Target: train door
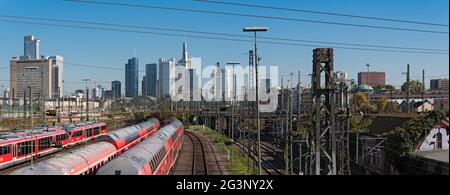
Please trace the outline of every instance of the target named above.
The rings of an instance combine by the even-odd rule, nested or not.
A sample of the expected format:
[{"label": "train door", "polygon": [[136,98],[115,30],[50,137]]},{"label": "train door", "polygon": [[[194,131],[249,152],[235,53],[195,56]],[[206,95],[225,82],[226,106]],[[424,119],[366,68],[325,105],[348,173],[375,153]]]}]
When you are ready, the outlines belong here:
[{"label": "train door", "polygon": [[15,143],[13,144],[12,145],[12,149],[13,153],[12,151],[13,157],[12,155],[13,161],[14,162],[15,162],[17,153],[15,152],[17,152],[16,147],[17,149],[17,144]]}]

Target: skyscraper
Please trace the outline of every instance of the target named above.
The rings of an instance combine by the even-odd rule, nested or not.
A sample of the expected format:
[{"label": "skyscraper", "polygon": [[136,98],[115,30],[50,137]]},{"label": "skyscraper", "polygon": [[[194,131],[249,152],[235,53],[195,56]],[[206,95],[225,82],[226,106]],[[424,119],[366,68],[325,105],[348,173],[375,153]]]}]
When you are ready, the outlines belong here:
[{"label": "skyscraper", "polygon": [[176,60],[173,58],[167,61],[163,58],[159,58],[159,91],[160,91],[159,95],[162,97],[169,96],[170,94],[170,88],[173,83],[172,83],[175,79],[175,75],[171,75],[175,73],[171,70],[175,68],[176,64]]},{"label": "skyscraper", "polygon": [[48,58],[51,60],[52,72],[52,97],[55,98],[63,97],[63,57],[59,56],[53,56]]},{"label": "skyscraper", "polygon": [[52,67],[50,59],[30,60],[22,60],[14,59],[10,61],[10,87],[13,92],[15,97],[23,98],[26,90],[26,97],[29,97],[29,87],[32,89],[32,98],[41,98],[39,97],[47,98],[52,97],[52,88],[53,90],[52,81]]},{"label": "skyscraper", "polygon": [[138,86],[139,78],[138,80],[139,66],[138,58],[134,57],[130,59],[129,59],[127,64],[125,64],[125,96],[128,97],[134,97],[138,96]]},{"label": "skyscraper", "polygon": [[112,87],[111,85],[112,93],[112,97],[116,98],[120,98],[121,96],[121,82],[116,80],[112,82]]},{"label": "skyscraper", "polygon": [[10,62],[10,84],[11,90],[15,97],[24,97],[26,90],[27,92],[26,96],[30,96],[28,91],[31,87],[31,96],[34,98],[47,98],[54,97],[52,98],[62,97],[63,91],[63,57],[59,56],[45,57],[41,58],[39,51],[40,40],[35,39],[33,35],[25,36],[24,41],[24,55],[19,58],[14,57]]},{"label": "skyscraper", "polygon": [[143,76],[142,85],[142,89],[141,87],[142,92],[142,96],[148,96],[147,85],[147,76],[145,75]]},{"label": "skyscraper", "polygon": [[190,61],[191,63],[191,69],[189,69],[190,74],[191,72],[190,83],[190,88],[191,97],[194,97],[190,99],[193,100],[197,101],[201,100],[201,75],[202,69],[201,58],[192,57]]},{"label": "skyscraper", "polygon": [[35,39],[34,35],[24,36],[24,55],[22,59],[36,60],[40,59],[40,41],[39,39]]},{"label": "skyscraper", "polygon": [[157,95],[157,64],[153,63],[154,64],[146,64],[146,91],[148,96],[156,97]]}]

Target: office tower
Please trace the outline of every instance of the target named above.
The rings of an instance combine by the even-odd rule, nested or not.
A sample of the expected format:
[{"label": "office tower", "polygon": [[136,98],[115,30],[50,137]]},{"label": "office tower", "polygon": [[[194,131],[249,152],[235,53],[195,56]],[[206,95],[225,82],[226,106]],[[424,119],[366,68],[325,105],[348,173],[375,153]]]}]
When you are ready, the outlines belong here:
[{"label": "office tower", "polygon": [[146,95],[153,97],[156,97],[157,95],[157,64],[153,63],[151,64],[147,64],[146,67],[146,79],[145,77],[146,83]]},{"label": "office tower", "polygon": [[114,81],[113,81],[111,85],[112,93],[112,97],[116,98],[120,98],[121,96],[121,82],[116,80]]},{"label": "office tower", "polygon": [[381,86],[385,86],[385,80],[386,82],[385,76],[385,72],[359,72],[358,75],[358,85],[368,85],[372,87]]},{"label": "office tower", "polygon": [[34,38],[36,37],[32,36],[34,35],[24,36],[24,55],[22,58],[22,59],[35,60],[39,60],[41,56],[40,55],[40,40]]},{"label": "office tower", "polygon": [[434,79],[430,80],[430,89],[433,90],[447,90],[448,92],[449,88],[449,79]]},{"label": "office tower", "polygon": [[48,58],[51,60],[52,72],[52,98],[58,98],[63,97],[63,57],[59,56],[52,56]]},{"label": "office tower", "polygon": [[134,97],[138,96],[138,86],[139,78],[138,80],[139,66],[138,58],[134,57],[130,59],[129,59],[127,64],[125,64],[125,96],[128,97]]},{"label": "office tower", "polygon": [[175,72],[170,70],[172,70],[175,68],[176,64],[176,60],[173,58],[167,61],[163,58],[159,58],[159,88],[160,94],[159,92],[160,97],[165,97],[170,95],[171,85],[172,87],[175,80]]},{"label": "office tower", "polygon": [[145,75],[143,76],[142,85],[142,89],[141,87],[142,92],[142,96],[148,96],[147,85],[147,76]]},{"label": "office tower", "polygon": [[62,97],[63,91],[63,57],[59,56],[45,57],[41,57],[39,52],[40,40],[37,39],[32,35],[24,37],[24,55],[19,58],[15,57],[10,61],[10,87],[13,92],[15,97],[21,98],[25,96],[30,97],[29,90],[31,87],[31,98],[51,98]]},{"label": "office tower", "polygon": [[48,98],[52,96],[52,74],[52,63],[50,59],[30,60],[20,60],[15,58],[10,61],[10,86],[11,90],[15,92],[15,98],[23,98],[26,90],[27,97],[29,97],[29,88],[31,87],[32,94],[32,98]]}]

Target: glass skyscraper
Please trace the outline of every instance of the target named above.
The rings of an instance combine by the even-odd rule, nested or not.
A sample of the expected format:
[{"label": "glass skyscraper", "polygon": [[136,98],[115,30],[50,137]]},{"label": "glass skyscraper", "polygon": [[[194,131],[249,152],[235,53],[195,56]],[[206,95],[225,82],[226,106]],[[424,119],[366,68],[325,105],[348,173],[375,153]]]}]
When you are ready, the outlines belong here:
[{"label": "glass skyscraper", "polygon": [[112,92],[112,97],[119,98],[121,97],[121,82],[116,80],[112,82],[112,88],[111,86]]},{"label": "glass skyscraper", "polygon": [[155,63],[151,63],[153,64],[146,64],[146,71],[145,69],[146,75],[146,91],[148,96],[156,97],[157,95],[157,64]]},{"label": "glass skyscraper", "polygon": [[139,63],[137,58],[136,57],[132,57],[134,58],[129,59],[127,64],[125,64],[125,97],[137,97],[138,95],[138,87],[139,81],[138,77],[139,69]]},{"label": "glass skyscraper", "polygon": [[[163,58],[162,57],[159,61],[159,88],[160,94],[159,92],[160,97],[165,97],[170,95],[171,85],[174,83],[172,83],[175,79],[175,75],[171,75],[175,73],[171,70],[175,68],[176,64],[176,60],[173,58],[167,61]],[[172,79],[173,81],[170,80]]]}]

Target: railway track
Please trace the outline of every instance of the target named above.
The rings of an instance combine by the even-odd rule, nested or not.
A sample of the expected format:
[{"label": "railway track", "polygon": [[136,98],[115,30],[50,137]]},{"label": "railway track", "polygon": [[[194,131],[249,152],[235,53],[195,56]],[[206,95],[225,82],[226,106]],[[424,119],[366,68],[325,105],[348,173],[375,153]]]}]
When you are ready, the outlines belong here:
[{"label": "railway track", "polygon": [[192,156],[193,154],[192,163],[192,175],[208,175],[208,166],[205,153],[204,146],[202,141],[198,136],[191,132],[186,131],[185,134],[191,141],[193,144],[193,150]]},{"label": "railway track", "polygon": [[[283,171],[283,170],[279,168],[278,164],[274,164],[273,159],[273,158],[264,154],[270,152],[267,148],[261,147],[261,168],[269,175],[282,175]],[[256,164],[257,160],[257,156],[256,152],[250,149],[243,144],[238,141],[234,141],[236,146],[244,148],[244,152],[248,155],[250,154],[250,155],[252,159]]]},{"label": "railway track", "polygon": [[186,129],[185,133],[185,137],[183,145],[176,163],[171,171],[170,175],[221,175],[226,174],[226,172],[220,162],[221,162],[216,150],[214,149],[213,144],[208,138],[199,135]]}]

